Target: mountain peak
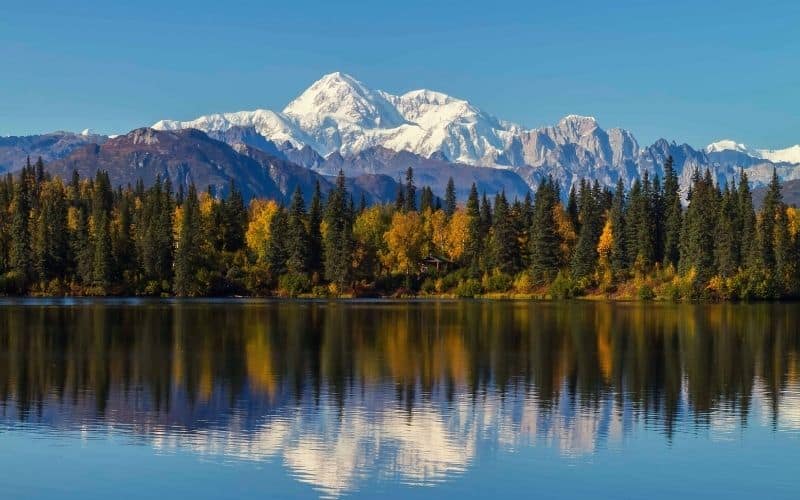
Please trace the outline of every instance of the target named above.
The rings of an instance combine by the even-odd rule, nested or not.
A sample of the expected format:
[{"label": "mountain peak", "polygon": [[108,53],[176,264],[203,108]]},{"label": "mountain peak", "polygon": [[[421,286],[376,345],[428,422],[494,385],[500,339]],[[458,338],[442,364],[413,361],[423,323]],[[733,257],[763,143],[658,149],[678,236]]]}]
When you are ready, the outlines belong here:
[{"label": "mountain peak", "polygon": [[398,126],[404,122],[397,112],[381,93],[372,91],[361,82],[349,75],[339,72],[333,72],[325,75],[315,82],[284,108],[283,114],[297,121],[301,126],[310,128],[318,126],[326,122],[350,123],[369,128]]},{"label": "mountain peak", "polygon": [[571,123],[584,123],[597,125],[597,121],[595,117],[591,116],[587,116],[575,114],[568,114],[559,121],[559,125]]},{"label": "mountain peak", "polygon": [[746,153],[750,153],[750,149],[744,144],[735,142],[735,141],[728,139],[723,139],[712,143],[708,145],[705,149],[706,153],[720,152],[728,150]]}]

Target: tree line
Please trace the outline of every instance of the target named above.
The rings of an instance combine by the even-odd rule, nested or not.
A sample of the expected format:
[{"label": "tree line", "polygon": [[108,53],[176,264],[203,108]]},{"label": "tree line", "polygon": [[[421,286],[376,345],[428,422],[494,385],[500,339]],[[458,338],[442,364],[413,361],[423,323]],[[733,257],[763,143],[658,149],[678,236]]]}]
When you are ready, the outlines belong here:
[{"label": "tree line", "polygon": [[658,297],[680,300],[778,299],[800,295],[800,244],[797,211],[783,202],[778,178],[774,172],[761,209],[756,211],[746,173],[742,171],[737,183],[717,185],[709,172],[695,172],[686,197],[681,193],[671,157],[665,161],[663,179],[645,174],[627,188],[620,179],[614,190],[584,180],[572,187],[564,204],[557,184],[549,176],[540,182],[535,196],[509,200],[504,192],[480,195],[474,183],[465,203],[458,203],[452,178],[442,199],[427,186],[417,189],[411,167],[394,203],[369,206],[363,196],[356,204],[340,171],[334,187],[324,196],[318,184],[308,204],[298,187],[287,206],[274,200],[254,199],[248,205],[232,182],[227,198],[219,196],[210,188],[200,193],[193,185],[176,191],[168,179],[159,179],[151,186],[113,187],[106,171],[84,180],[76,174],[67,181],[47,175],[41,159],[0,180],[0,293],[18,295],[242,295],[327,296],[417,294],[470,296],[500,294],[561,298],[586,295],[649,299]]}]

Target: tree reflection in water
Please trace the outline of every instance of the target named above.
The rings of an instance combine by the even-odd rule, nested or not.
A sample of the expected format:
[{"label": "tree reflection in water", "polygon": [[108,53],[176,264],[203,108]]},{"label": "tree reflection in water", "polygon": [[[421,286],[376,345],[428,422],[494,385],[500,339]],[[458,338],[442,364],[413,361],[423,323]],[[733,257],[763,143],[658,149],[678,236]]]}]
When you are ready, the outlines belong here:
[{"label": "tree reflection in water", "polygon": [[366,477],[386,477],[415,485],[437,482],[464,471],[483,449],[513,450],[534,445],[555,447],[564,455],[591,454],[603,446],[624,446],[624,437],[655,429],[669,442],[677,433],[705,431],[712,438],[724,438],[755,422],[779,430],[800,431],[800,385],[798,381],[799,314],[793,305],[702,305],[494,302],[135,302],[78,302],[69,306],[36,302],[6,303],[0,306],[0,395],[3,426],[53,430],[114,429],[162,449],[183,449],[247,460],[280,459],[298,478],[331,495],[354,489]]}]

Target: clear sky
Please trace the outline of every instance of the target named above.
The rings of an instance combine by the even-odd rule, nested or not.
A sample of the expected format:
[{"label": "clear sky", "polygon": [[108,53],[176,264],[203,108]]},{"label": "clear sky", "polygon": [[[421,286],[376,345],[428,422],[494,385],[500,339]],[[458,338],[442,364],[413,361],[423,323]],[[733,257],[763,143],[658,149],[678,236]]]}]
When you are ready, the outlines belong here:
[{"label": "clear sky", "polygon": [[550,124],[569,112],[595,116],[603,127],[620,126],[632,130],[643,144],[664,137],[699,146],[726,137],[757,147],[776,148],[800,143],[800,2],[794,1],[548,1],[357,1],[180,1],[86,2],[79,1],[4,2],[0,23],[0,135],[37,133],[59,129],[78,131],[88,127],[102,133],[118,133],[165,118],[188,119],[206,113],[260,108],[280,109],[322,74],[338,70],[351,74],[373,88],[399,92],[425,87],[465,98],[498,117],[532,127]]}]

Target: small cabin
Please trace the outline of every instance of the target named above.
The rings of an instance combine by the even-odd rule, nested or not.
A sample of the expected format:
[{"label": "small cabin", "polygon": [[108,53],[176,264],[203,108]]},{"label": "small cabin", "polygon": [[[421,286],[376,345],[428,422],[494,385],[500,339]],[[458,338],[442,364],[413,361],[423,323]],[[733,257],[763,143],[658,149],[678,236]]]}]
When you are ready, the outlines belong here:
[{"label": "small cabin", "polygon": [[450,268],[453,262],[440,255],[435,255],[431,254],[424,258],[421,263],[421,273],[426,273],[434,270],[436,273],[443,272],[447,272]]}]

